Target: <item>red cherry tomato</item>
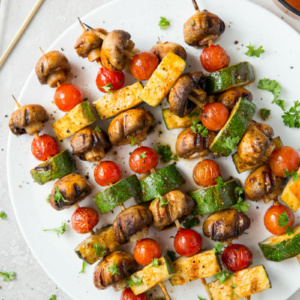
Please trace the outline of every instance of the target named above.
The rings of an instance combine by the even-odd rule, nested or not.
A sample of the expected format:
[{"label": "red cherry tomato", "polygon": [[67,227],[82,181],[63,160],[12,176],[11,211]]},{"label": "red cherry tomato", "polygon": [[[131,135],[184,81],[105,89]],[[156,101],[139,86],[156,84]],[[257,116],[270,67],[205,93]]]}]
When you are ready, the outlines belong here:
[{"label": "red cherry tomato", "polygon": [[67,112],[71,110],[76,106],[82,102],[83,102],[83,95],[81,91],[77,86],[70,84],[63,84],[56,89],[54,96],[54,100],[57,107],[61,110],[65,112]]},{"label": "red cherry tomato", "polygon": [[160,245],[154,240],[149,238],[145,238],[143,239],[138,241],[134,249],[134,257],[137,262],[141,265],[149,265],[152,261],[152,260],[156,258],[160,258],[161,256],[162,251]]},{"label": "red cherry tomato", "polygon": [[231,245],[226,247],[223,252],[221,257],[223,263],[227,269],[233,272],[235,272],[239,271],[248,267],[252,261],[253,256],[251,250],[250,252],[249,248],[241,244],[233,244]]},{"label": "red cherry tomato", "polygon": [[157,67],[159,63],[159,61],[157,57],[152,53],[144,51],[145,52],[140,52],[133,56],[132,60],[131,61],[131,72],[134,77],[139,80],[148,80],[151,76],[154,71]]},{"label": "red cherry tomato", "polygon": [[177,233],[174,240],[174,246],[177,253],[183,256],[190,256],[194,255],[200,251],[202,247],[202,239],[200,235],[195,231],[191,229],[180,229]]},{"label": "red cherry tomato", "polygon": [[124,73],[121,71],[115,71],[109,70],[105,68],[100,68],[99,72],[98,72],[96,80],[96,84],[98,88],[101,92],[106,93],[115,90],[117,90],[123,87],[125,79]]},{"label": "red cherry tomato", "polygon": [[204,159],[196,164],[193,171],[193,178],[196,184],[205,187],[213,185],[217,183],[216,180],[220,175],[221,177],[221,172],[220,168],[216,162],[212,160],[206,159]]},{"label": "red cherry tomato", "polygon": [[84,234],[90,232],[97,224],[99,220],[98,214],[94,209],[87,207],[81,207],[76,209],[71,218],[71,223],[73,228],[77,233]]},{"label": "red cherry tomato", "polygon": [[227,121],[229,117],[229,112],[227,108],[221,103],[217,102],[213,103],[210,103],[205,105],[202,112],[201,117],[201,121],[206,128],[212,131],[216,131],[220,130],[224,126]]},{"label": "red cherry tomato", "polygon": [[[295,220],[294,215],[291,209],[288,208],[288,207],[281,204],[275,204],[270,207],[266,212],[264,218],[264,222],[266,229],[270,232],[275,235],[279,235],[284,234],[287,227],[289,226],[293,226]],[[286,226],[281,226],[284,225]]]},{"label": "red cherry tomato", "polygon": [[31,145],[31,149],[32,153],[38,160],[45,161],[50,157],[52,157],[59,153],[59,147],[57,141],[52,137],[48,135],[44,134],[44,135],[37,137],[39,138],[34,138]]},{"label": "red cherry tomato", "polygon": [[132,171],[143,174],[148,172],[151,168],[155,168],[157,166],[158,162],[158,156],[156,152],[151,148],[143,146],[137,148],[131,153],[129,161],[129,165]]},{"label": "red cherry tomato", "polygon": [[273,151],[270,158],[270,166],[272,170],[276,175],[281,177],[285,177],[284,173],[286,170],[290,173],[297,170],[299,166],[300,162],[300,158],[299,154],[296,150],[291,147],[287,146],[283,146]]},{"label": "red cherry tomato", "polygon": [[122,292],[121,299],[119,300],[147,300],[147,297],[145,293],[140,294],[136,296],[134,294],[131,290],[132,289],[128,288],[126,289]]},{"label": "red cherry tomato", "polygon": [[107,186],[111,184],[115,183],[119,180],[121,176],[121,172],[120,169],[117,164],[111,161],[102,161],[97,164],[97,165],[94,171],[94,176],[97,183],[101,186]]},{"label": "red cherry tomato", "polygon": [[205,70],[209,72],[214,72],[219,70],[228,66],[230,62],[230,58],[222,47],[218,45],[212,45],[205,47],[201,54],[200,59],[202,65]]}]

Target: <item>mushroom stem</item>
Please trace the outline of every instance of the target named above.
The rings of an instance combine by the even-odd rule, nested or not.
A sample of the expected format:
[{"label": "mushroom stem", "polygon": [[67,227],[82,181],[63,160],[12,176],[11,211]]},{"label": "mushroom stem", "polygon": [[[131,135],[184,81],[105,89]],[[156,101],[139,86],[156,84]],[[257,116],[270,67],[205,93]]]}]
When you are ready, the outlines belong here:
[{"label": "mushroom stem", "polygon": [[179,221],[178,220],[177,218],[175,221],[176,228],[177,226],[178,231],[182,229],[182,228]]},{"label": "mushroom stem", "polygon": [[203,278],[201,278],[201,281],[203,285],[210,300],[212,300],[212,297],[207,284],[206,280]]},{"label": "mushroom stem", "polygon": [[43,55],[45,54],[41,47],[39,47],[39,48]]},{"label": "mushroom stem", "polygon": [[158,284],[162,291],[166,299],[167,300],[171,300],[171,299],[163,283],[160,283]]},{"label": "mushroom stem", "polygon": [[196,1],[197,0],[192,0],[194,7],[197,12],[200,12],[200,10]]},{"label": "mushroom stem", "polygon": [[22,107],[21,106],[14,96],[12,95],[13,98],[18,108]]},{"label": "mushroom stem", "polygon": [[188,99],[192,101],[194,103],[201,108],[204,108],[202,107],[206,106],[197,99],[191,95],[188,95]]},{"label": "mushroom stem", "polygon": [[83,24],[80,18],[78,17],[79,22],[81,27],[84,33],[86,30],[86,29]]}]

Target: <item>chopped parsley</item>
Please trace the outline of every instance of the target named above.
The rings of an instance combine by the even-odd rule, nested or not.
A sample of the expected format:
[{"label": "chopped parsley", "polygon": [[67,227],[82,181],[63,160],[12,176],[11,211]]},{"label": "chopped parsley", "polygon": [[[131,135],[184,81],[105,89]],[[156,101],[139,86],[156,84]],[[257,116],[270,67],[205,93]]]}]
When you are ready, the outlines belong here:
[{"label": "chopped parsley", "polygon": [[175,252],[171,250],[167,250],[167,255],[173,263],[174,260],[175,262],[176,256]]},{"label": "chopped parsley", "polygon": [[281,228],[286,226],[290,220],[288,215],[286,211],[283,212],[283,213],[278,216],[278,224]]},{"label": "chopped parsley", "polygon": [[137,140],[130,136],[128,136],[128,137],[131,142],[131,146],[134,146],[137,142]]},{"label": "chopped parsley", "polygon": [[192,128],[193,133],[198,134],[199,134],[203,137],[207,137],[208,135],[208,130],[205,126],[200,123],[198,123],[195,119],[192,123],[191,130]]},{"label": "chopped parsley", "polygon": [[140,155],[140,157],[141,159],[146,158],[147,158],[147,155],[145,155],[149,152],[145,151]]},{"label": "chopped parsley", "polygon": [[288,170],[285,170],[284,173],[285,177],[292,176],[294,182],[295,181],[299,178],[299,176],[297,172],[293,171],[292,171],[290,174]]},{"label": "chopped parsley", "polygon": [[195,25],[195,21],[193,19],[190,23],[191,26],[194,26]]},{"label": "chopped parsley", "polygon": [[198,300],[206,300],[206,298],[201,298],[203,297],[198,296]]},{"label": "chopped parsley", "polygon": [[233,290],[232,295],[233,296],[238,298],[239,297]]},{"label": "chopped parsley", "polygon": [[235,193],[240,196],[244,193],[244,189],[241,187],[237,186],[235,189]]},{"label": "chopped parsley", "polygon": [[53,294],[49,300],[56,300],[56,295]]},{"label": "chopped parsley", "polygon": [[300,111],[297,109],[300,107],[300,103],[299,101],[295,101],[294,104],[293,108],[292,106],[287,112],[286,110],[282,116],[283,120],[283,121],[285,125],[291,128],[300,128]]},{"label": "chopped parsley", "polygon": [[162,195],[158,194],[157,197],[160,201],[159,206],[161,207],[165,205],[168,205],[169,203],[166,198],[165,199]]},{"label": "chopped parsley", "polygon": [[106,92],[111,92],[113,90],[113,86],[112,83],[108,83],[107,85],[103,86],[97,86],[102,89]]},{"label": "chopped parsley", "polygon": [[154,258],[154,260],[153,258],[150,266],[153,267],[159,267],[160,263],[160,262],[158,258]]},{"label": "chopped parsley", "polygon": [[3,211],[1,211],[0,213],[0,217],[3,221],[4,220],[7,218],[7,214]]},{"label": "chopped parsley", "polygon": [[280,95],[282,87],[281,86],[276,80],[272,80],[265,78],[260,80],[259,79],[258,88],[261,89],[266,90],[271,92],[274,96],[274,98],[272,102],[273,103],[277,100]]},{"label": "chopped parsley", "polygon": [[99,126],[96,126],[94,129],[94,131],[101,132],[101,128],[100,130]]},{"label": "chopped parsley", "polygon": [[161,29],[165,29],[169,27],[170,26],[170,22],[164,17],[160,17],[159,25]]},{"label": "chopped parsley", "polygon": [[219,188],[220,188],[226,185],[225,184],[223,181],[221,176],[218,176],[215,181],[216,181]]},{"label": "chopped parsley", "polygon": [[233,273],[234,275],[234,273],[228,270],[224,270],[214,276],[217,279],[219,279],[219,284],[221,284],[228,280]]},{"label": "chopped parsley", "polygon": [[198,117],[200,114],[200,110],[195,110],[197,111],[191,112],[192,113],[188,114],[188,118],[190,122],[191,121],[193,117]]},{"label": "chopped parsley", "polygon": [[63,222],[61,226],[57,228],[49,229],[45,229],[42,231],[52,231],[56,233],[59,238],[60,236],[61,235],[66,232],[66,222]]},{"label": "chopped parsley", "polygon": [[[137,276],[138,275],[134,275],[131,277],[126,281],[127,283],[130,287],[133,286],[138,286],[142,284],[143,282],[142,278]],[[132,278],[133,276],[134,280]]]},{"label": "chopped parsley", "polygon": [[54,201],[57,203],[59,203],[61,201],[65,202],[69,202],[70,201],[66,200],[59,190],[57,186],[55,189],[54,187],[55,192],[53,196],[54,197]]},{"label": "chopped parsley", "polygon": [[228,149],[232,151],[233,151],[236,146],[238,143],[240,139],[239,137],[227,137],[224,142],[223,146]]},{"label": "chopped parsley", "polygon": [[248,212],[250,205],[250,204],[244,201],[243,198],[239,197],[238,202],[231,207],[236,208],[234,209],[238,210],[238,212]]},{"label": "chopped parsley", "polygon": [[13,272],[0,272],[0,276],[4,277],[3,278],[3,281],[7,281],[5,282],[12,281],[14,278],[15,280],[15,272],[11,271]]},{"label": "chopped parsley", "polygon": [[294,234],[294,229],[293,229],[289,226],[288,225],[285,231],[285,233],[289,235],[289,236],[293,234]]},{"label": "chopped parsley", "polygon": [[80,274],[85,272],[85,268],[87,264],[84,260],[82,263],[82,268],[80,272],[78,273]]},{"label": "chopped parsley", "polygon": [[199,220],[198,219],[194,217],[195,218],[185,218],[185,220],[183,222],[183,226],[185,229],[189,229],[193,227],[194,226],[196,226],[199,222]]},{"label": "chopped parsley", "polygon": [[283,100],[278,99],[275,101],[275,105],[276,103],[284,112],[285,110],[285,106],[284,108],[285,101]]},{"label": "chopped parsley", "polygon": [[263,120],[267,120],[269,117],[271,112],[272,111],[264,108],[260,110],[261,116]]},{"label": "chopped parsley", "polygon": [[216,254],[222,254],[222,250],[225,246],[226,245],[220,242],[216,244],[215,244],[213,249]]},{"label": "chopped parsley", "polygon": [[261,54],[265,53],[265,49],[264,51],[263,46],[261,46],[256,49],[255,50],[254,46],[251,46],[251,43],[249,46],[245,46],[248,48],[248,51],[244,54],[250,57],[257,56],[255,57],[260,57]]},{"label": "chopped parsley", "polygon": [[93,245],[93,246],[97,257],[101,257],[107,254],[107,251],[105,246],[104,245],[100,245],[100,243],[96,244]]},{"label": "chopped parsley", "polygon": [[120,275],[120,274],[117,267],[116,262],[114,261],[112,266],[110,266],[108,267],[108,271],[113,275]]},{"label": "chopped parsley", "polygon": [[230,287],[233,289],[234,289],[238,286],[235,284]]},{"label": "chopped parsley", "polygon": [[159,155],[160,155],[163,162],[168,162],[172,160],[177,161],[178,161],[178,156],[173,154],[169,145],[158,145],[158,151],[157,151]]}]

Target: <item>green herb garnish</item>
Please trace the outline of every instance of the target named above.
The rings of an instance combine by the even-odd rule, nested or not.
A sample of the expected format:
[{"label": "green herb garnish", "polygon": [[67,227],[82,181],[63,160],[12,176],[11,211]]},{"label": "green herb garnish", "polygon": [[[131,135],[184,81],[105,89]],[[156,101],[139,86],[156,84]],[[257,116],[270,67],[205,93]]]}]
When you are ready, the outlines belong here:
[{"label": "green herb garnish", "polygon": [[248,48],[248,51],[244,54],[250,57],[257,56],[255,57],[260,57],[261,54],[265,53],[265,49],[264,51],[263,46],[261,46],[256,49],[255,50],[254,46],[251,46],[251,43],[249,46],[245,46]]},{"label": "green herb garnish", "polygon": [[225,246],[226,245],[220,242],[216,244],[215,244],[213,249],[216,254],[222,254],[222,250]]},{"label": "green herb garnish", "polygon": [[0,217],[3,221],[4,220],[7,218],[7,214],[3,211],[1,211],[0,213]]},{"label": "green herb garnish", "polygon": [[260,80],[259,79],[258,88],[261,89],[266,90],[271,92],[274,96],[274,98],[272,102],[273,103],[277,100],[280,95],[282,87],[281,86],[276,80],[272,80],[265,78]]},{"label": "green herb garnish", "polygon": [[101,132],[101,128],[100,130],[99,126],[96,126],[94,129],[94,131]]},{"label": "green herb garnish", "polygon": [[300,111],[297,109],[300,107],[300,103],[299,101],[295,101],[294,104],[293,108],[292,106],[287,112],[286,110],[282,116],[283,120],[283,121],[285,125],[291,128],[300,128]]},{"label": "green herb garnish", "polygon": [[159,267],[160,263],[160,262],[158,258],[154,258],[154,260],[153,258],[150,266],[153,267]]},{"label": "green herb garnish", "polygon": [[117,267],[116,262],[113,262],[113,265],[108,267],[108,271],[113,275],[120,275],[120,274]]},{"label": "green herb garnish", "polygon": [[107,85],[103,86],[97,86],[102,89],[106,92],[111,92],[113,90],[113,86],[112,83],[108,83]]},{"label": "green herb garnish", "polygon": [[141,159],[146,158],[147,158],[147,155],[145,155],[149,152],[145,151],[140,155],[140,157]]},{"label": "green herb garnish", "polygon": [[3,277],[3,281],[7,281],[5,282],[12,281],[14,278],[15,280],[15,272],[0,272],[0,277],[1,275]]},{"label": "green herb garnish", "polygon": [[200,115],[200,110],[196,110],[198,111],[192,112],[189,114],[188,113],[188,118],[190,122],[194,116],[195,117],[196,117]]},{"label": "green herb garnish", "polygon": [[167,250],[167,255],[173,263],[174,260],[175,262],[176,256],[175,252],[171,250]]},{"label": "green herb garnish", "polygon": [[61,226],[57,228],[49,229],[45,229],[42,231],[52,231],[56,233],[59,238],[60,236],[61,235],[66,232],[66,224],[64,221]]},{"label": "green herb garnish", "polygon": [[93,246],[97,257],[102,257],[106,255],[107,253],[107,251],[105,246],[100,244],[99,242],[98,244],[94,244]]},{"label": "green herb garnish", "polygon": [[238,212],[247,212],[249,210],[250,204],[246,202],[240,197],[239,196],[238,202],[231,207],[236,208],[234,209],[238,210]]},{"label": "green herb garnish", "polygon": [[279,215],[278,218],[278,224],[281,228],[286,226],[290,220],[288,215],[286,211],[285,211]]},{"label": "green herb garnish", "polygon": [[184,225],[182,226],[186,229],[189,229],[195,226],[199,223],[199,220],[196,218],[185,218],[185,219],[182,224]]},{"label": "green herb garnish", "polygon": [[192,128],[193,133],[198,134],[199,134],[203,137],[207,137],[208,135],[208,130],[205,126],[200,123],[198,123],[195,119],[192,123],[191,130]]},{"label": "green herb garnish", "polygon": [[159,155],[160,155],[163,162],[168,162],[172,160],[177,161],[178,161],[178,156],[173,154],[169,145],[158,145],[158,151],[157,151]]},{"label": "green herb garnish", "polygon": [[78,273],[80,274],[85,272],[85,268],[87,264],[84,260],[82,263],[82,268],[80,272]]},{"label": "green herb garnish", "polygon": [[164,17],[160,17],[159,25],[161,29],[165,29],[169,27],[170,26],[170,22]]},{"label": "green herb garnish", "polygon": [[288,225],[285,231],[285,233],[289,235],[289,236],[293,234],[294,234],[294,229],[293,229],[289,226]]},{"label": "green herb garnish", "polygon": [[57,186],[55,189],[54,187],[55,192],[53,196],[54,196],[54,200],[57,204],[58,203],[61,201],[65,202],[69,202],[70,201],[66,200],[59,190]]},{"label": "green herb garnish", "polygon": [[227,137],[224,142],[224,144],[223,144],[225,148],[230,149],[228,150],[233,151],[240,139],[238,138],[240,137]]},{"label": "green herb garnish", "polygon": [[299,174],[297,172],[293,171],[292,171],[290,174],[288,170],[285,170],[284,173],[285,177],[291,176],[293,180],[294,181],[295,181],[299,178]]},{"label": "green herb garnish", "polygon": [[130,136],[128,136],[128,137],[131,142],[131,146],[134,146],[137,142],[137,140]]},{"label": "green herb garnish", "polygon": [[260,110],[261,115],[263,119],[263,120],[267,120],[269,117],[271,112],[272,111],[264,108]]},{"label": "green herb garnish", "polygon": [[215,179],[217,180],[214,181],[216,181],[219,188],[223,187],[224,185],[225,187],[225,183],[223,181],[221,176],[217,176],[219,177]]},{"label": "green herb garnish", "polygon": [[131,277],[126,281],[127,283],[130,287],[133,286],[138,286],[142,284],[143,282],[142,278],[137,276],[138,275],[133,275],[134,281]]},{"label": "green herb garnish", "polygon": [[53,294],[49,300],[56,300],[56,295]]},{"label": "green herb garnish", "polygon": [[230,276],[234,274],[234,273],[228,270],[224,270],[214,276],[217,279],[219,279],[219,284],[221,284],[228,280],[230,277]]}]

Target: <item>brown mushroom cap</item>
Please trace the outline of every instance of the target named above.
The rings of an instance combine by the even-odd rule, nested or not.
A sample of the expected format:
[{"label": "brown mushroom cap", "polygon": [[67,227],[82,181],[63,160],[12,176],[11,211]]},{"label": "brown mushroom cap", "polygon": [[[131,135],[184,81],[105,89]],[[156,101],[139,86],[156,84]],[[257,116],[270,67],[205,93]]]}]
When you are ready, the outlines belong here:
[{"label": "brown mushroom cap", "polygon": [[[40,132],[43,128],[43,124],[49,120],[49,116],[47,112],[43,106],[36,104],[29,105],[25,105],[21,107],[14,111],[9,121],[9,126],[12,133],[16,135],[21,135],[27,133],[32,134],[35,132]],[[34,126],[30,132],[28,128]],[[26,131],[26,127],[27,129],[28,131]]]},{"label": "brown mushroom cap", "polygon": [[[169,94],[168,99],[170,106],[171,111],[176,115],[182,118],[189,114],[196,106],[196,105],[187,98],[191,94],[198,99],[198,95],[192,91],[193,89],[197,89],[201,90],[204,85],[205,79],[205,75],[201,72],[189,72],[191,73],[186,73],[181,76],[172,88]],[[202,99],[199,99],[200,102],[204,99],[201,97]],[[204,98],[206,95],[204,92]]]},{"label": "brown mushroom cap", "polygon": [[214,42],[225,30],[225,24],[217,15],[213,14],[206,10],[201,11],[197,11],[191,18],[187,20],[184,26],[183,30],[185,42],[189,45],[198,48],[207,46],[210,41]]},{"label": "brown mushroom cap", "polygon": [[161,61],[169,52],[171,52],[177,55],[183,59],[186,60],[187,56],[187,54],[184,48],[180,45],[176,43],[170,42],[165,42],[163,43],[159,42],[159,43],[152,47],[151,51],[155,56],[156,54],[157,58]]},{"label": "brown mushroom cap", "polygon": [[[107,134],[103,130],[99,129],[94,126],[88,127],[81,130],[74,135],[71,140],[71,146],[73,150],[73,154],[77,156],[82,160],[94,161],[98,161],[104,158],[106,152],[111,148],[111,144],[109,143]],[[92,151],[93,153],[89,159],[86,154]]]},{"label": "brown mushroom cap", "polygon": [[144,109],[139,108],[135,109],[132,109],[122,113],[116,117],[112,120],[109,126],[108,131],[109,138],[111,143],[118,146],[132,143],[130,138],[135,138],[135,144],[141,142],[147,138],[147,134],[155,125],[155,120],[152,114]]},{"label": "brown mushroom cap", "polygon": [[65,55],[58,51],[51,51],[46,53],[40,58],[35,67],[36,74],[41,84],[46,84],[48,83],[50,87],[56,87],[58,80],[61,84],[66,80],[66,76],[70,69],[70,65]]},{"label": "brown mushroom cap", "polygon": [[235,104],[239,99],[240,97],[245,98],[250,101],[252,101],[253,98],[252,93],[243,87],[235,87],[224,92],[218,96],[217,101],[221,103],[230,110],[232,110]]},{"label": "brown mushroom cap", "polygon": [[[51,192],[50,199],[50,203],[53,208],[57,210],[61,210],[69,207],[82,200],[91,193],[92,188],[84,177],[80,175],[75,173],[70,173],[72,174],[67,175],[60,179],[55,183]],[[62,197],[57,193],[57,189],[62,196]]]}]

